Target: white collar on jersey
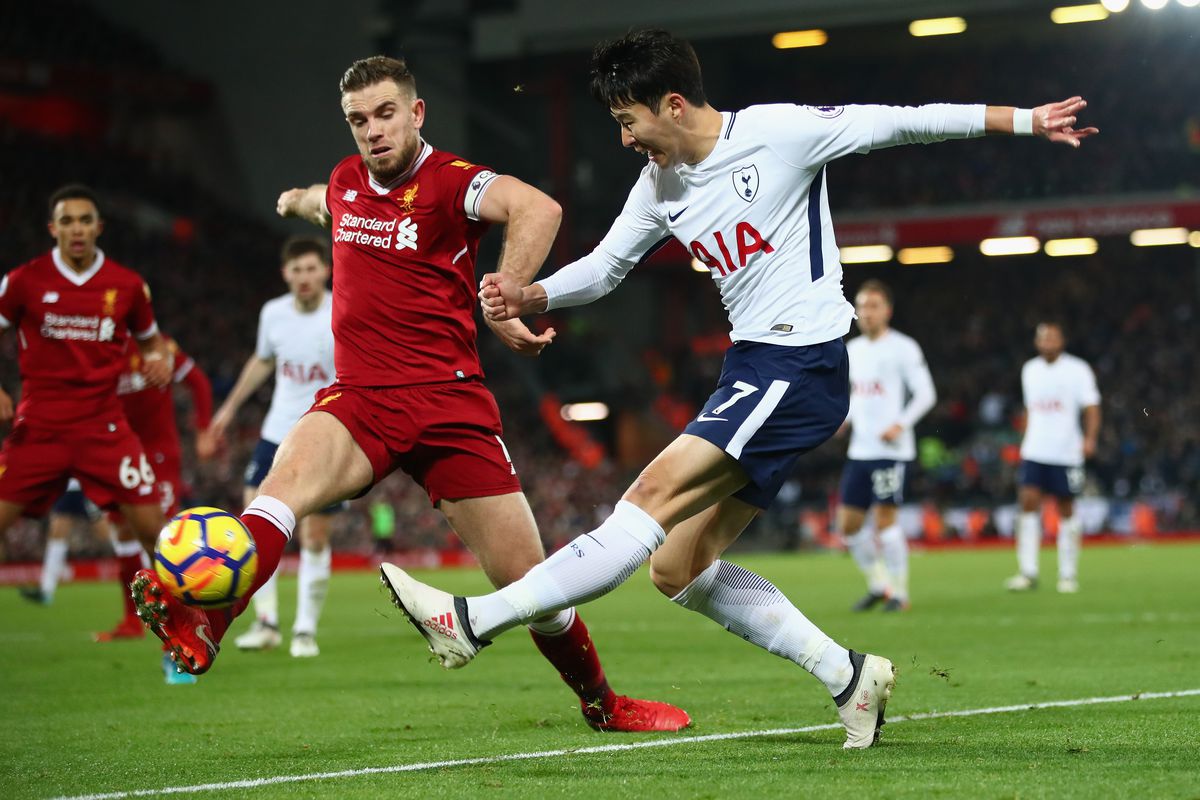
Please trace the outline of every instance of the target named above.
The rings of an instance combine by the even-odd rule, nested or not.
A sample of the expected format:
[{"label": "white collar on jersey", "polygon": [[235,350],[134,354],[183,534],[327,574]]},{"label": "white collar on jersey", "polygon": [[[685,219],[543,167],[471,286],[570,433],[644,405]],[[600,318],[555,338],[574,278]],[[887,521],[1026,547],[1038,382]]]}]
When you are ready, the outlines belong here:
[{"label": "white collar on jersey", "polygon": [[370,187],[379,195],[386,195],[394,188],[408,181],[422,165],[432,152],[433,147],[423,140],[420,140],[422,147],[412,166],[401,175],[389,182],[386,186],[379,183],[368,173]]},{"label": "white collar on jersey", "polygon": [[63,259],[59,248],[55,247],[52,251],[52,259],[56,268],[63,277],[77,286],[81,286],[88,282],[103,266],[105,259],[103,251],[97,248],[95,258],[91,266],[83,272],[79,273],[69,267]]}]

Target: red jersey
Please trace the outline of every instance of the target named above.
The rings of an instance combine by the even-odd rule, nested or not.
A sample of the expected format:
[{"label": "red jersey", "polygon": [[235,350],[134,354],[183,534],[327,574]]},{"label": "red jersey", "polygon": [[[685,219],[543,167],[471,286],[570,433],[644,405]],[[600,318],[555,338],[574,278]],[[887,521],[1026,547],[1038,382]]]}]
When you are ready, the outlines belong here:
[{"label": "red jersey", "polygon": [[142,355],[136,344],[130,340],[125,353],[124,369],[118,379],[117,392],[130,425],[148,452],[178,457],[181,451],[179,430],[176,421],[173,391],[173,384],[186,383],[192,395],[196,427],[201,430],[207,427],[211,417],[212,392],[209,381],[190,356],[183,352],[173,340],[167,338],[167,346],[173,354],[175,368],[172,385],[157,387],[147,384],[142,371]]},{"label": "red jersey", "polygon": [[42,427],[64,428],[82,424],[107,423],[111,418],[123,416],[115,387],[124,363],[123,353],[131,334],[143,340],[157,333],[148,287],[138,274],[108,258],[98,249],[93,265],[81,275],[68,268],[57,248],[9,272],[0,283],[0,326],[17,328],[19,344],[19,370],[22,381],[21,399],[16,411],[17,422],[23,420]]},{"label": "red jersey", "polygon": [[388,387],[448,382],[482,375],[476,347],[475,303],[477,295],[475,265],[478,242],[488,226],[477,217],[485,187],[496,177],[494,172],[423,144],[413,168],[386,188],[374,182],[358,155],[343,159],[331,173],[325,200],[331,218],[333,249],[333,326],[337,382],[358,387]]}]

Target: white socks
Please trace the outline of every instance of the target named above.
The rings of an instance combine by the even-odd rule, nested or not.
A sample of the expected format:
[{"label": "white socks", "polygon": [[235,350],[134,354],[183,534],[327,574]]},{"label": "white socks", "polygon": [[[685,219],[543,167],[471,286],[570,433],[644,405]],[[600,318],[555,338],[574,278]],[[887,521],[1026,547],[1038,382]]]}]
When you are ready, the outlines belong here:
[{"label": "white socks", "polygon": [[854,674],[848,651],[833,641],[814,625],[769,581],[732,563],[717,560],[671,600],[682,606],[705,615],[738,636],[802,667],[823,682],[835,698],[846,689]]},{"label": "white socks", "polygon": [[528,626],[530,630],[544,636],[559,636],[568,630],[576,619],[576,612],[573,607],[561,611],[547,618],[530,622]]},{"label": "white socks", "polygon": [[858,533],[844,537],[851,554],[867,582],[869,593],[882,596],[888,593],[889,587],[888,578],[879,554],[879,545],[876,540],[873,529],[864,526]]},{"label": "white socks", "polygon": [[321,612],[327,593],[331,569],[331,550],[328,545],[321,551],[315,552],[301,548],[298,578],[298,597],[296,618],[293,630],[294,634],[307,634],[315,636]]},{"label": "white socks", "polygon": [[908,579],[908,542],[899,524],[893,524],[881,532],[879,538],[879,545],[882,556],[882,560],[888,575],[892,597],[907,602],[909,598]]},{"label": "white socks", "polygon": [[268,521],[290,540],[297,523],[295,515],[291,508],[277,498],[265,495],[259,495],[243,510],[243,515],[252,515],[260,517]]},{"label": "white socks", "polygon": [[1018,518],[1016,530],[1016,544],[1019,573],[1029,578],[1037,578],[1039,572],[1038,557],[1042,536],[1042,526],[1039,512],[1021,512]]},{"label": "white socks", "polygon": [[468,619],[475,635],[487,641],[506,629],[599,597],[615,588],[627,579],[665,539],[665,533],[655,520],[634,504],[620,500],[612,514],[599,528],[574,540],[529,571],[523,578],[489,595],[467,598]]},{"label": "white socks", "polygon": [[1082,524],[1076,515],[1060,520],[1057,548],[1058,556],[1058,580],[1076,580],[1081,546],[1082,530]]},{"label": "white socks", "polygon": [[40,589],[47,603],[53,598],[57,586],[66,564],[67,559],[69,542],[65,539],[48,539],[45,546],[43,565],[40,582]]},{"label": "white socks", "polygon": [[259,589],[254,595],[253,600],[256,619],[274,628],[279,628],[277,577],[279,573],[278,568]]}]

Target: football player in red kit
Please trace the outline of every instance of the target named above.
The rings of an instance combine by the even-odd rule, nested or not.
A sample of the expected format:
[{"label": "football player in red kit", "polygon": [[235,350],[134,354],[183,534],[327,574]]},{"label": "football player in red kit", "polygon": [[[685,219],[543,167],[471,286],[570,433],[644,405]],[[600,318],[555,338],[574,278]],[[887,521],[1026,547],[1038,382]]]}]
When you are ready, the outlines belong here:
[{"label": "football player in red kit", "polygon": [[[127,346],[123,370],[118,379],[117,392],[129,424],[142,444],[155,475],[159,501],[163,515],[168,519],[178,512],[182,483],[182,448],[175,412],[172,384],[185,384],[191,396],[196,434],[207,428],[212,415],[212,392],[210,380],[189,355],[181,351],[174,340],[165,337],[166,345],[173,358],[175,367],[170,385],[158,386],[148,384],[142,371],[143,359],[140,349],[133,345]],[[118,559],[120,583],[125,606],[123,618],[112,631],[96,635],[97,641],[140,637],[145,633],[127,587],[142,566],[142,550],[135,534],[125,520],[118,519],[118,532],[114,547]]]},{"label": "football player in red kit", "polygon": [[51,197],[49,231],[58,244],[49,252],[9,272],[0,283],[0,327],[17,329],[21,399],[15,410],[10,395],[0,389],[0,422],[14,421],[0,451],[0,534],[20,516],[42,516],[63,492],[71,475],[79,480],[86,495],[100,507],[119,509],[146,550],[151,550],[164,521],[157,494],[155,473],[137,436],[129,426],[115,391],[127,342],[132,336],[142,357],[142,378],[153,387],[169,384],[173,370],[172,357],[156,325],[147,285],[138,274],[108,258],[96,245],[103,226],[95,195],[86,187],[76,185],[62,188]]},{"label": "football player in red kit", "polygon": [[[272,468],[241,518],[257,540],[259,567],[250,595],[272,574],[297,519],[366,490],[398,468],[420,483],[497,587],[516,580],[545,557],[535,523],[503,441],[498,406],[484,384],[475,343],[475,265],[478,242],[490,223],[506,224],[500,269],[527,284],[543,263],[557,230],[562,211],[552,199],[525,183],[432,147],[419,136],[426,110],[404,61],[378,56],[355,62],[340,83],[342,109],[360,153],[340,161],[325,184],[283,193],[278,211],[331,227],[333,246],[333,326],[337,377],[283,440]],[[571,608],[530,623],[534,643],[579,696],[585,720],[596,729],[629,731],[677,730],[691,723],[686,712],[668,704],[617,696],[609,687],[585,625]],[[144,621],[173,649],[182,668],[197,674],[209,669],[231,620],[245,608],[249,595],[231,610],[205,611],[179,603],[147,569],[133,583]],[[518,319],[490,326],[512,350],[534,355],[553,339],[552,330],[536,337]]]}]

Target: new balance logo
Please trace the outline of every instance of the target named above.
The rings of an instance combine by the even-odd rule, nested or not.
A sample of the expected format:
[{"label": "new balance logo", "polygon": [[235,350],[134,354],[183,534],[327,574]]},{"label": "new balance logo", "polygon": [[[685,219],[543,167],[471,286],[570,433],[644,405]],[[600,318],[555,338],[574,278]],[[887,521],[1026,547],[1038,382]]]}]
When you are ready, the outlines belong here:
[{"label": "new balance logo", "polygon": [[343,196],[343,200],[347,202],[353,202],[357,197],[358,192],[352,189],[348,189]]},{"label": "new balance logo", "polygon": [[51,304],[56,303],[59,299],[59,294],[54,291],[47,291],[42,298],[42,302],[46,304]]},{"label": "new balance logo", "polygon": [[418,238],[417,225],[410,217],[401,221],[397,229],[397,236],[395,245],[396,249],[408,248],[416,251]]},{"label": "new balance logo", "polygon": [[454,629],[453,616],[448,612],[421,622],[423,626],[444,636],[457,640],[458,636]]}]

